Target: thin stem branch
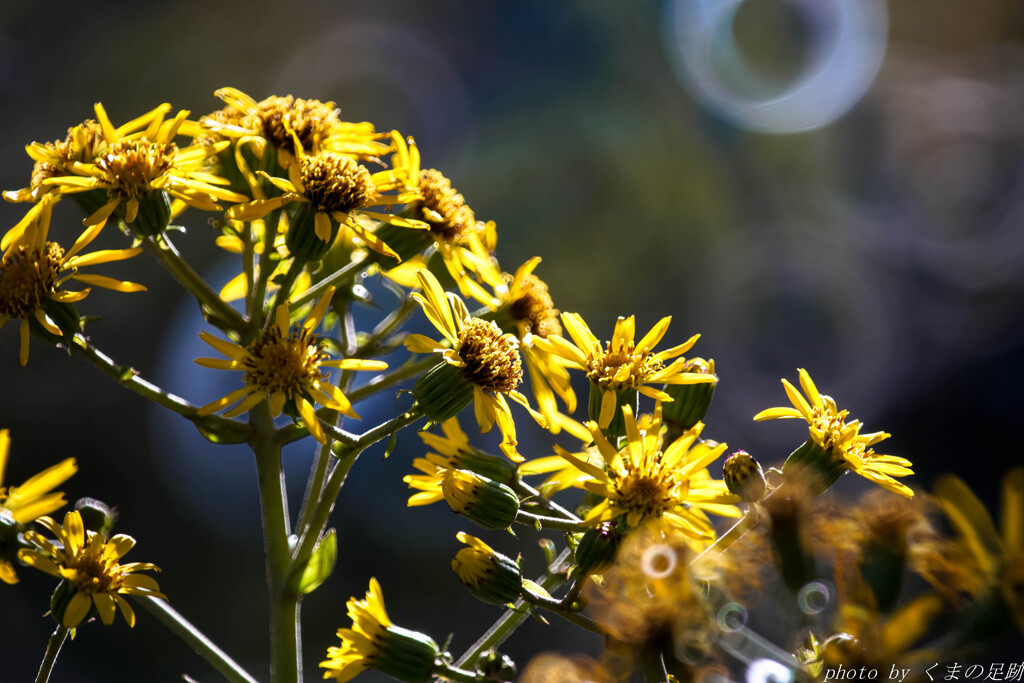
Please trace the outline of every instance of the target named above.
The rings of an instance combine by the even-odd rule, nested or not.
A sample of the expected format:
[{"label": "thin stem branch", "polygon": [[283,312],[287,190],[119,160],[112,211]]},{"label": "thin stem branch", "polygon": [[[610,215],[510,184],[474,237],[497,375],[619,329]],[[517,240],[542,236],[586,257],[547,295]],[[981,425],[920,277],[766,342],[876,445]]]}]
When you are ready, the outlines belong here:
[{"label": "thin stem branch", "polygon": [[[488,650],[502,644],[522,623],[529,615],[525,608],[526,604],[525,600],[519,599],[514,603],[513,607],[507,610],[463,655],[455,664],[458,667],[474,666],[481,655]],[[537,583],[548,590],[565,580],[559,573],[548,573],[538,578]],[[568,561],[571,551],[567,547],[554,561],[553,566],[557,567]]]},{"label": "thin stem branch", "polygon": [[354,404],[391,386],[416,376],[422,373],[437,364],[438,360],[434,354],[429,354],[426,358],[416,361],[411,360],[390,373],[376,376],[365,385],[346,394],[350,401]]},{"label": "thin stem branch", "polygon": [[144,238],[141,243],[155,258],[199,303],[205,309],[204,316],[219,328],[240,333],[245,330],[246,323],[242,316],[229,304],[222,299],[183,258],[171,242],[169,237],[165,232],[157,236]]},{"label": "thin stem branch", "polygon": [[109,377],[142,397],[176,412],[194,423],[204,437],[216,443],[242,443],[248,439],[250,431],[247,425],[215,415],[199,416],[197,407],[185,400],[141,378],[133,368],[118,364],[95,347],[81,334],[76,334],[71,349]]},{"label": "thin stem branch", "polygon": [[297,307],[321,297],[329,286],[338,286],[351,280],[369,264],[370,260],[369,255],[362,258],[351,262],[331,275],[315,285],[291,302]]},{"label": "thin stem branch", "polygon": [[435,675],[444,679],[458,683],[477,683],[482,680],[487,680],[476,673],[460,669],[452,665],[446,664],[442,664],[439,670],[435,670]]},{"label": "thin stem branch", "polygon": [[242,231],[243,251],[242,258],[243,266],[246,282],[246,311],[247,317],[251,320],[254,314],[255,302],[254,294],[256,263],[253,236],[253,228],[251,222],[246,222],[243,226]]},{"label": "thin stem branch", "polygon": [[233,683],[257,683],[255,678],[251,675],[163,599],[141,595],[132,595],[133,600],[140,604],[174,634],[189,646],[227,680]]},{"label": "thin stem branch", "polygon": [[361,358],[375,355],[380,351],[381,343],[387,339],[410,318],[418,306],[412,298],[406,298],[398,308],[392,312],[376,326],[371,335],[364,343],[350,353],[350,357]]},{"label": "thin stem branch", "polygon": [[521,595],[525,601],[536,607],[553,613],[567,621],[599,635],[607,635],[596,622],[578,611],[575,611],[564,606],[562,601],[545,598],[541,596],[533,594],[528,591],[524,590]]},{"label": "thin stem branch", "polygon": [[580,518],[565,508],[546,497],[541,495],[537,489],[518,478],[512,483],[512,488],[524,499],[530,499],[523,502],[531,502],[536,501],[537,504],[556,514],[560,515],[566,519],[575,522],[583,522]]},{"label": "thin stem branch", "polygon": [[47,647],[36,678],[36,683],[48,683],[53,666],[70,630],[62,625],[58,625],[48,641]]},{"label": "thin stem branch", "polygon": [[299,274],[301,273],[304,267],[304,263],[297,258],[293,259],[277,292],[275,298],[264,323],[264,328],[269,326],[275,318],[275,313],[278,308],[288,302],[289,292]]},{"label": "thin stem branch", "polygon": [[520,509],[517,514],[515,522],[530,526],[555,529],[573,532],[581,532],[589,530],[593,528],[593,524],[577,520],[575,521],[533,514]]}]

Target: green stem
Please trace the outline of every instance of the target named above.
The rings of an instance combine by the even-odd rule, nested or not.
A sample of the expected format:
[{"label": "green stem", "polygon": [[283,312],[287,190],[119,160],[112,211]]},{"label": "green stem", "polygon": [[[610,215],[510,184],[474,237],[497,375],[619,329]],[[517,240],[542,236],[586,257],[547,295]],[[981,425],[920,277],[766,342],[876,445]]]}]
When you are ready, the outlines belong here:
[{"label": "green stem", "polygon": [[520,496],[524,503],[529,502],[534,502],[552,512],[560,515],[566,519],[575,522],[582,522],[581,519],[570,511],[544,496],[535,488],[518,478],[513,482],[512,487]]},{"label": "green stem", "polygon": [[55,630],[49,639],[42,663],[35,679],[36,683],[48,683],[53,666],[70,630],[62,625],[59,625]]},{"label": "green stem", "polygon": [[338,286],[351,280],[370,262],[370,256],[365,256],[361,259],[351,262],[331,275],[315,285],[294,300],[292,304],[297,307],[314,300],[320,297],[326,290],[329,286]]},{"label": "green stem", "polygon": [[153,615],[166,627],[188,645],[226,679],[232,683],[256,683],[256,680],[229,656],[163,599],[140,595],[132,595],[133,600],[140,604]]},{"label": "green stem", "polygon": [[743,516],[736,523],[696,557],[690,564],[716,558],[723,553],[759,522],[763,515],[762,508],[756,504],[751,506]]},{"label": "green stem", "polygon": [[439,668],[434,672],[435,676],[458,683],[478,683],[483,680],[488,680],[477,673],[460,669],[452,665],[446,664],[441,664]]},{"label": "green stem", "polygon": [[521,595],[525,601],[537,607],[553,613],[567,621],[599,635],[606,635],[605,631],[593,620],[579,612],[566,608],[561,600],[555,600],[536,595],[524,590]]},{"label": "green stem", "polygon": [[250,339],[255,337],[263,325],[264,301],[269,280],[274,270],[274,261],[269,257],[276,253],[274,247],[274,240],[282,211],[281,209],[274,209],[264,219],[263,249],[259,257],[258,268],[258,276],[255,283],[255,291],[250,293],[252,315],[250,315],[249,328]]},{"label": "green stem", "polygon": [[[277,292],[272,306],[267,312],[266,320],[264,327],[268,326],[275,320],[276,310],[282,305],[287,304],[290,290],[299,274],[301,273],[305,264],[297,259],[293,259]],[[298,308],[297,305],[292,308]]]},{"label": "green stem", "polygon": [[92,345],[82,334],[76,334],[71,349],[83,357],[102,372],[133,392],[173,411],[192,421],[206,439],[216,443],[244,443],[249,437],[249,426],[215,415],[199,416],[197,407],[185,400],[139,377],[137,371],[129,366],[119,365]]},{"label": "green stem", "polygon": [[[298,584],[317,542],[325,527],[338,495],[348,473],[360,453],[368,447],[406,427],[423,416],[415,404],[410,410],[369,430],[355,439],[351,444],[346,444],[337,464],[331,472],[323,491],[310,516],[309,524],[301,530],[301,537],[297,545],[287,586],[290,592],[297,593]],[[322,423],[325,432],[329,434],[337,429],[326,423]]]},{"label": "green stem", "polygon": [[286,500],[284,475],[281,466],[281,448],[267,402],[263,402],[250,412],[253,429],[252,445],[256,459],[264,532],[270,612],[271,658],[271,673],[273,683],[296,683],[301,681],[300,653],[298,649],[298,598],[284,588],[290,570],[289,525]]},{"label": "green stem", "polygon": [[411,316],[417,307],[415,301],[411,298],[406,298],[398,309],[392,312],[383,320],[376,327],[369,338],[349,355],[356,358],[363,358],[376,355],[381,351],[382,343],[393,335],[394,331],[402,326]]},{"label": "green stem", "polygon": [[200,303],[201,308],[205,308],[204,315],[211,323],[224,330],[240,333],[245,330],[246,323],[240,314],[229,304],[222,299],[182,257],[171,242],[167,233],[143,239],[142,244],[171,275]]},{"label": "green stem", "polygon": [[256,263],[253,239],[253,230],[251,222],[245,222],[242,231],[243,249],[242,262],[246,280],[246,311],[247,317],[251,320],[254,314],[255,300],[254,295]]},{"label": "green stem", "polygon": [[516,522],[529,526],[555,529],[573,532],[583,532],[593,528],[593,524],[581,521],[574,521],[558,518],[533,514],[520,509],[517,514]]},{"label": "green stem", "polygon": [[438,359],[435,354],[428,354],[426,358],[413,362],[408,362],[396,370],[390,373],[376,376],[365,385],[352,391],[346,397],[354,404],[391,386],[421,374],[438,363]]},{"label": "green stem", "polygon": [[[529,614],[525,608],[526,602],[520,598],[514,603],[513,607],[507,610],[456,663],[456,667],[474,666],[481,655],[488,650],[499,646],[525,621]],[[556,573],[548,573],[538,578],[537,583],[549,591],[564,580],[564,577]],[[558,567],[569,559],[571,552],[567,547],[554,561],[553,566]]]}]

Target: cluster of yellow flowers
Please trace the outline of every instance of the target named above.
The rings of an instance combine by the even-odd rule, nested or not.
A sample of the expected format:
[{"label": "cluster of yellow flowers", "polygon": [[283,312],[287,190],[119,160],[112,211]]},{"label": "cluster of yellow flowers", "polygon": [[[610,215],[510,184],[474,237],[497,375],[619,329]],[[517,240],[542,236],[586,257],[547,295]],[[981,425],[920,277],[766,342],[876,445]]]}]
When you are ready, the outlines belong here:
[{"label": "cluster of yellow flowers", "polygon": [[[1007,479],[1004,539],[987,527],[981,506],[957,480],[946,480],[937,496],[961,539],[942,539],[902,477],[913,474],[909,460],[873,451],[889,434],[866,432],[800,369],[798,389],[782,380],[792,406],[766,409],[753,419],[805,419],[810,436],[780,467],[767,471],[744,450],[723,459],[721,479],[710,472],[729,447],[710,438],[705,421],[718,380],[714,360],[688,356],[700,335],[664,344],[672,318],[666,316],[640,336],[633,315],[615,320],[609,340],[598,337],[578,313],[560,312],[538,270],[539,256],[506,273],[496,257],[497,227],[480,219],[441,171],[424,167],[413,138],[341,118],[333,102],[273,96],[260,100],[226,87],[216,92],[224,107],[194,119],[166,104],[116,127],[101,104],[63,140],[26,147],[34,163],[30,184],[4,198],[32,206],[2,238],[0,324],[19,319],[22,365],[27,364],[31,334],[69,349],[144,397],[181,414],[213,442],[251,444],[259,475],[271,600],[271,671],[276,682],[300,680],[303,660],[296,626],[301,599],[328,578],[339,551],[327,521],[354,459],[368,447],[421,420],[426,455],[412,463],[410,506],[442,502],[482,528],[504,531],[518,524],[556,533],[564,549],[548,539],[547,569],[535,582],[524,578],[519,563],[464,531],[452,567],[474,597],[510,608],[488,635],[456,662],[429,637],[392,624],[375,578],[364,599],[347,602],[351,622],[319,666],[342,683],[370,668],[409,682],[441,679],[478,682],[511,680],[515,667],[494,649],[528,614],[543,610],[607,637],[608,655],[598,663],[545,658],[530,666],[524,680],[625,680],[638,669],[650,680],[684,680],[721,665],[729,635],[745,628],[737,595],[771,571],[805,603],[831,562],[841,605],[835,619],[795,643],[764,645],[765,656],[817,676],[824,666],[902,655],[942,609],[959,601],[980,610],[992,600],[1021,623],[1020,557],[1024,549],[1024,474],[1017,470]],[[13,584],[15,559],[61,579],[50,605],[60,629],[75,629],[95,613],[108,625],[119,608],[130,625],[136,618],[124,595],[163,600],[148,564],[119,562],[135,540],[110,533],[108,515],[68,511],[61,526],[46,516],[67,502],[52,490],[76,471],[70,458],[18,486],[0,490],[0,579]],[[220,332],[196,331],[221,356],[195,359],[206,369],[241,371],[241,387],[203,406],[170,395],[106,358],[84,334],[77,306],[95,286],[126,292],[144,291],[144,286],[79,270],[134,257],[146,250],[198,301],[209,324]],[[170,227],[185,212],[215,212],[216,244],[241,258],[238,274],[218,294],[189,267],[171,242]],[[851,512],[818,511],[818,497],[849,471],[900,495],[901,514],[884,515],[867,503]],[[301,514],[292,527],[281,493],[280,448],[307,435],[319,444]],[[344,429],[360,400],[413,379],[411,408],[360,434]],[[364,281],[377,273],[400,301],[370,332],[356,331],[351,308],[366,299]],[[542,455],[521,452],[512,402],[554,437],[574,441]],[[55,207],[68,198],[84,211],[83,228],[61,243],[50,232]],[[916,572],[945,594],[906,604],[894,614],[903,570]],[[498,426],[501,456],[484,451],[461,428],[457,416],[471,405],[480,433]],[[82,253],[112,219],[132,244],[123,248]],[[246,681],[248,674],[216,648],[196,646],[220,671]],[[401,330],[418,309],[440,334],[431,336]],[[205,642],[179,614],[163,611],[186,641]],[[587,388],[586,415],[579,419],[574,377]],[[7,458],[7,431],[0,432],[0,481]],[[409,357],[398,364],[377,359],[405,347]],[[353,371],[377,373],[361,386],[353,386]],[[906,630],[895,646],[885,619]],[[739,519],[723,534],[721,519]],[[244,298],[241,314],[227,302]],[[959,551],[963,563],[943,560]],[[86,288],[64,289],[74,279]]]}]

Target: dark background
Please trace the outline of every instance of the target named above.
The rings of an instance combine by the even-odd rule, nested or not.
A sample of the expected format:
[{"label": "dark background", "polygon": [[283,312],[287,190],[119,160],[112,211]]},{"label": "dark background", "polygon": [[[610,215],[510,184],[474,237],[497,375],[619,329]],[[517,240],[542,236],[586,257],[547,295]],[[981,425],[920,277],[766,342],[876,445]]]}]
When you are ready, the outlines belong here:
[{"label": "dark background", "polygon": [[[862,35],[848,55],[855,72],[824,71],[820,110],[848,100],[849,114],[813,130],[771,135],[744,126],[754,100],[785,99],[794,79],[819,62],[836,34],[833,10],[851,3],[823,2],[815,12],[777,0],[749,0],[732,22],[733,48],[748,74],[722,67],[723,88],[748,100],[731,119],[717,115],[699,88],[682,86],[678,39],[666,29],[673,2],[299,2],[5,3],[0,23],[0,187],[25,186],[31,169],[23,144],[60,138],[101,100],[117,124],[166,101],[199,116],[222,106],[212,91],[230,84],[260,99],[272,93],[336,101],[345,120],[365,120],[415,136],[425,162],[450,176],[481,218],[498,221],[500,261],[509,272],[534,254],[560,309],[580,312],[601,337],[609,334],[616,315],[636,314],[643,332],[662,315],[674,315],[667,344],[703,333],[694,353],[715,358],[722,379],[706,433],[775,464],[805,437],[801,425],[750,422],[761,408],[787,403],[778,380],[805,366],[821,388],[873,429],[893,433],[883,450],[913,460],[919,489],[947,470],[960,474],[995,512],[1001,474],[1019,459],[1024,281],[1022,111],[1024,88],[1024,6],[1012,0],[896,0],[888,5],[888,33]],[[262,546],[254,468],[246,450],[210,447],[182,419],[166,414],[35,338],[28,368],[17,366],[17,324],[0,332],[0,426],[12,429],[13,446],[6,481],[12,484],[72,454],[82,469],[64,488],[70,499],[93,495],[121,508],[121,530],[139,541],[127,560],[152,561],[164,569],[159,582],[176,607],[261,678],[266,649]],[[459,654],[501,613],[465,595],[448,566],[462,523],[442,506],[409,510],[402,476],[422,449],[410,431],[387,462],[379,446],[360,459],[332,519],[340,534],[341,560],[332,579],[304,602],[306,672],[310,677],[345,619],[344,602],[378,576],[394,622],[427,631],[440,642],[453,631],[452,651]],[[112,357],[198,404],[234,389],[238,375],[194,368],[202,320],[167,275],[144,257],[99,271],[146,283],[147,295],[94,291],[80,309],[105,318],[88,329],[97,345]],[[215,681],[211,670],[141,610],[137,627],[89,625],[67,646],[56,667],[55,681],[176,680],[180,672]],[[45,619],[50,578],[23,568],[19,587],[0,586],[0,681],[32,680],[53,623]],[[205,216],[192,211],[180,247],[217,287],[238,271],[238,262],[216,248]],[[561,625],[530,624],[510,639],[507,651],[523,663],[539,649],[597,652],[598,642]],[[313,446],[303,443],[285,453],[296,508]],[[527,454],[551,452],[523,412],[517,414]],[[56,212],[55,234],[71,235],[79,216],[69,201]],[[361,410],[368,427],[395,410],[386,395]],[[539,561],[529,536],[522,537],[526,568],[536,574]],[[14,225],[27,206],[3,205],[0,226]],[[508,554],[518,552],[513,538],[480,534]],[[730,46],[729,30],[700,34],[716,46]],[[124,241],[111,227],[97,244],[114,248]],[[883,59],[873,83],[871,59]]]}]

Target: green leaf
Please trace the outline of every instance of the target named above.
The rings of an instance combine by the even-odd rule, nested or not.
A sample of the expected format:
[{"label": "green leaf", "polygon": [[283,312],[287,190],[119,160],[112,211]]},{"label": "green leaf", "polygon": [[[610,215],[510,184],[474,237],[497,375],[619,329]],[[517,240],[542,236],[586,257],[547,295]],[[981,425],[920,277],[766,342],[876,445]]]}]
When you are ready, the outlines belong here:
[{"label": "green leaf", "polygon": [[335,565],[337,556],[337,538],[335,529],[330,528],[317,544],[304,571],[299,584],[299,591],[303,594],[309,594],[321,585],[331,574]]}]

